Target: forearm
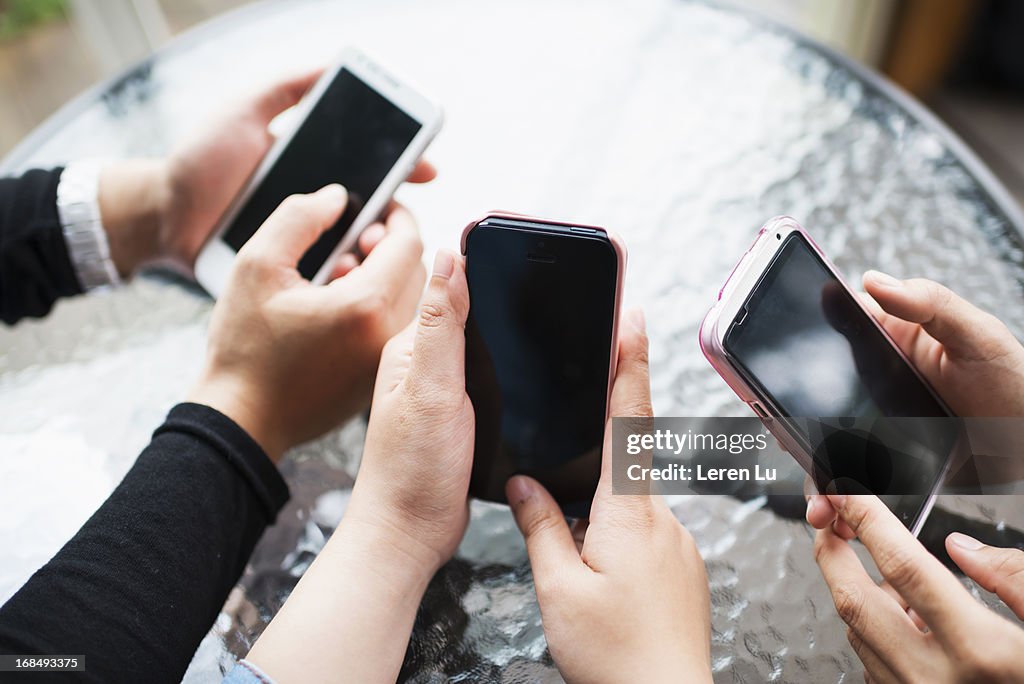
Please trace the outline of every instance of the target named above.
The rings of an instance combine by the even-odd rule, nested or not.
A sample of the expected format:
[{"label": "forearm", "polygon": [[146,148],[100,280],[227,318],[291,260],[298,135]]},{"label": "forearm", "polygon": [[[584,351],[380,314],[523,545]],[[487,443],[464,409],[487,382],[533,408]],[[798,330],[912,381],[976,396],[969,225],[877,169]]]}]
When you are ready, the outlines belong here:
[{"label": "forearm", "polygon": [[417,611],[434,568],[397,540],[391,540],[383,529],[344,519],[247,658],[280,684],[309,681],[394,682],[399,674]]},{"label": "forearm", "polygon": [[[39,317],[47,314],[57,299],[79,293],[93,285],[83,281],[77,241],[68,244],[67,228],[58,205],[58,193],[65,169],[33,170],[18,178],[0,179],[0,319],[11,325],[24,317]],[[95,200],[102,228],[101,235],[109,247],[111,262],[122,277],[128,277],[142,265],[160,257],[161,221],[169,201],[166,164],[158,160],[124,160],[107,163],[99,174],[98,187],[87,192]]]},{"label": "forearm", "polygon": [[38,317],[47,314],[58,298],[80,293],[82,289],[71,264],[56,204],[57,189],[62,169],[50,171],[32,170],[18,178],[0,179],[0,317],[5,323],[12,324],[24,317]]},{"label": "forearm", "polygon": [[288,495],[285,485],[271,463],[240,428],[205,406],[183,405],[175,408],[118,488],[66,546],[0,609],[0,653],[81,654],[86,658],[87,681],[157,681],[178,682],[246,564],[253,547]]}]

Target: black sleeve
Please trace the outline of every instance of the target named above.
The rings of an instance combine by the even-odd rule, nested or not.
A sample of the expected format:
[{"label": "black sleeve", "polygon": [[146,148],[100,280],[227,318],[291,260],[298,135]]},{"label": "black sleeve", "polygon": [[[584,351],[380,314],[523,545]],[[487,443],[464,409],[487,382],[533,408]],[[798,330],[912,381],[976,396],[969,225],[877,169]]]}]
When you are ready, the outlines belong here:
[{"label": "black sleeve", "polygon": [[38,317],[46,315],[58,298],[81,293],[81,288],[70,260],[56,206],[56,191],[62,169],[58,168],[51,171],[31,170],[19,178],[0,178],[0,320],[10,325],[27,316]]},{"label": "black sleeve", "polygon": [[286,484],[262,449],[237,424],[213,409],[195,404],[176,405],[128,474],[103,505],[51,561],[38,571],[0,610],[0,654],[83,655],[85,674],[24,674],[25,681],[150,682],[180,682],[201,640],[207,633],[244,568],[256,542],[289,497]]}]

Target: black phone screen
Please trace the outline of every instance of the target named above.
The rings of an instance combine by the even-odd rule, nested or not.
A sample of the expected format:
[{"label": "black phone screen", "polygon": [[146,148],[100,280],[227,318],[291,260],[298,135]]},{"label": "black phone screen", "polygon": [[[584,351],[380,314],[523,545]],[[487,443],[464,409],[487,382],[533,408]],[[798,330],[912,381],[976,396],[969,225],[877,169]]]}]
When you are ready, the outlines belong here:
[{"label": "black phone screen", "polygon": [[476,412],[475,457],[469,493],[477,498],[505,502],[504,485],[513,474],[529,474],[547,487],[568,516],[586,516],[599,479],[617,284],[618,255],[606,236],[594,230],[488,219],[468,234],[466,263],[471,305],[466,330],[467,391]]},{"label": "black phone screen", "polygon": [[312,278],[331,254],[362,209],[419,131],[422,125],[350,71],[341,68],[280,155],[232,221],[221,239],[238,251],[286,197],[295,193],[309,193],[331,183],[340,183],[347,188],[349,195],[348,205],[336,225],[324,233],[299,261],[299,272],[308,279]]},{"label": "black phone screen", "polygon": [[[785,416],[805,418],[881,418],[943,418],[951,416],[802,236],[792,232],[726,332],[724,343],[727,352]],[[814,463],[814,475],[819,489],[838,478],[845,478],[880,496],[906,525],[914,521],[943,470],[952,448],[946,433],[932,431],[938,421],[903,422],[901,430],[909,423],[918,434],[903,434],[897,448],[883,452],[860,441],[842,443],[826,433],[802,434]],[[920,442],[929,448],[911,448]]]}]

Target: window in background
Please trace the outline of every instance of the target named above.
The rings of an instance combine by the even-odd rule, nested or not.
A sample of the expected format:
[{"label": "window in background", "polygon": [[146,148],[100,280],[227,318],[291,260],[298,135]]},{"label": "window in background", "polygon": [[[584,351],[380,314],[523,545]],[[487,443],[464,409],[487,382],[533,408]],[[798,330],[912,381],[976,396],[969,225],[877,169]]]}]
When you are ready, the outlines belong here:
[{"label": "window in background", "polygon": [[737,5],[749,8],[812,37],[866,64],[877,67],[884,59],[891,26],[899,4],[896,0],[736,0]]},{"label": "window in background", "polygon": [[112,76],[147,56],[174,35],[217,14],[244,4],[249,0],[0,0],[0,158],[9,151],[37,125],[71,99],[105,77]]}]

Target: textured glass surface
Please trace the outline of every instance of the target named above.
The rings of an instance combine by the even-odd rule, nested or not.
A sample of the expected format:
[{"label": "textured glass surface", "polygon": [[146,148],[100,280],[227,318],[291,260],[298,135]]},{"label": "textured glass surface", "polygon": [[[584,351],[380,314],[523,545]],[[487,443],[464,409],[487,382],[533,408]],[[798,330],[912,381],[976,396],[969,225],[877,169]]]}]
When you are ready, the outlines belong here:
[{"label": "textured glass surface", "polygon": [[[651,335],[655,410],[662,415],[745,415],[745,409],[703,359],[697,345],[697,325],[733,265],[765,219],[783,212],[797,217],[850,277],[871,266],[902,276],[931,276],[1003,318],[1018,335],[1024,328],[1021,255],[1015,224],[990,198],[947,135],[817,49],[758,21],[704,4],[666,0],[497,1],[375,2],[267,4],[226,16],[194,32],[104,93],[73,104],[7,160],[5,172],[85,156],[158,154],[229,98],[279,74],[329,59],[346,43],[356,44],[445,105],[447,126],[429,152],[441,175],[432,185],[399,192],[421,221],[428,256],[439,246],[454,246],[466,221],[489,209],[502,208],[608,226],[622,234],[630,250],[625,303],[645,306]],[[171,405],[181,399],[200,369],[211,303],[193,288],[154,278],[139,278],[121,291],[63,302],[47,320],[0,331],[0,488],[1,600],[5,599],[73,533],[121,477]],[[720,681],[839,682],[862,676],[812,558],[810,530],[802,523],[803,502],[769,495],[743,501],[722,497],[677,498],[672,508],[693,533],[707,561],[712,593],[714,670]],[[456,559],[442,570],[427,594],[404,673],[414,682],[485,680],[507,682],[560,681],[546,652],[524,547],[507,511],[474,504],[472,524]],[[189,682],[213,682],[259,635],[344,512],[360,453],[363,425],[358,421],[314,444],[296,449],[284,467],[294,498],[266,536],[185,678]],[[938,539],[953,524],[1012,540],[1024,523],[1024,510],[1014,498],[943,499],[923,536]]]}]

